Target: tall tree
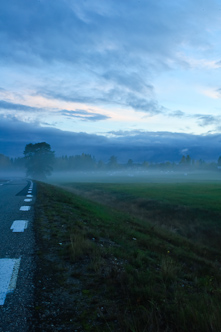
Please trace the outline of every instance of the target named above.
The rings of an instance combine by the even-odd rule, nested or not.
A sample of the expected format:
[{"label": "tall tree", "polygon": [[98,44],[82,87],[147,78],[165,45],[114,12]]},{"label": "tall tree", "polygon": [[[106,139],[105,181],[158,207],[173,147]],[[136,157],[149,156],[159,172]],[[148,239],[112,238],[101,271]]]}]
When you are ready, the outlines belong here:
[{"label": "tall tree", "polygon": [[191,163],[191,158],[188,154],[186,157],[186,162],[189,166]]},{"label": "tall tree", "polygon": [[109,160],[108,165],[109,168],[114,169],[118,167],[117,158],[116,156],[112,155]]},{"label": "tall tree", "polygon": [[179,163],[183,165],[184,164],[186,164],[186,157],[183,155]]},{"label": "tall tree", "polygon": [[129,159],[127,163],[127,167],[132,168],[134,166],[133,161],[132,159]]},{"label": "tall tree", "polygon": [[52,170],[53,170],[52,166],[54,162],[54,153],[55,152],[51,151],[51,147],[48,143],[42,142],[40,143],[33,144],[31,143],[26,145],[24,153],[26,161],[27,176],[31,176],[36,179],[45,179],[47,175],[50,175]]}]

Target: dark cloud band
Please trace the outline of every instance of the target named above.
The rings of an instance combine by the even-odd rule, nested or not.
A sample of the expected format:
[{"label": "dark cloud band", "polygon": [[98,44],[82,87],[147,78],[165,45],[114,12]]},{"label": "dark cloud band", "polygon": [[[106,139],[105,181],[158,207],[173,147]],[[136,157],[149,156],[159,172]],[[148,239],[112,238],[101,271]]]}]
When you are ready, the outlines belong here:
[{"label": "dark cloud band", "polygon": [[134,131],[125,131],[116,132],[111,130],[108,134],[110,138],[100,135],[63,131],[49,127],[42,127],[35,123],[29,124],[21,122],[14,118],[6,119],[0,116],[0,152],[11,157],[22,156],[25,145],[29,143],[35,143],[45,141],[50,144],[57,155],[72,155],[84,153],[88,153],[93,155],[98,159],[108,160],[111,155],[117,155],[119,162],[126,162],[129,158],[141,162],[145,160],[154,162],[173,161],[178,162],[185,150],[195,159],[216,160],[220,154],[220,149],[221,135],[194,135],[181,133],[159,132],[148,132],[136,130]]}]

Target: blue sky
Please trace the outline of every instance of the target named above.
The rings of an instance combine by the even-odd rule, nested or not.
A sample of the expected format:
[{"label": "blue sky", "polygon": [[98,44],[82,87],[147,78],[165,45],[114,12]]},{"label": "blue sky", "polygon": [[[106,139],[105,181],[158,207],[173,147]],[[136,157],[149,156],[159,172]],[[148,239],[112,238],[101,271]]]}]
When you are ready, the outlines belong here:
[{"label": "blue sky", "polygon": [[[9,155],[22,155],[25,144],[32,142],[47,141],[57,153],[74,154],[79,151],[101,155],[107,147],[114,146],[109,152],[115,151],[126,156],[126,151],[131,154],[127,158],[142,159],[151,158],[149,152],[145,154],[145,146],[155,147],[160,154],[163,146],[171,150],[174,159],[179,159],[183,152],[194,153],[194,157],[204,151],[203,157],[213,159],[219,156],[221,134],[221,41],[221,2],[213,0],[164,0],[121,0],[81,0],[12,0],[0,2],[0,71],[1,75],[0,88],[0,152]],[[213,154],[209,151],[212,143]],[[143,152],[137,153],[140,148]]]}]

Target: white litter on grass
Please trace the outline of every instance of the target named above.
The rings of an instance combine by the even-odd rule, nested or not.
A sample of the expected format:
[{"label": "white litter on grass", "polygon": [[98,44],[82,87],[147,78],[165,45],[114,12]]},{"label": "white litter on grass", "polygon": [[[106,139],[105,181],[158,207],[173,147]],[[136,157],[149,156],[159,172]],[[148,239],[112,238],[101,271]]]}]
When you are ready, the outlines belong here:
[{"label": "white litter on grass", "polygon": [[11,292],[16,288],[16,283],[21,259],[12,259],[7,258],[3,259],[0,259],[0,305],[3,306],[6,298],[6,295]]},{"label": "white litter on grass", "polygon": [[28,211],[32,208],[29,206],[21,206],[20,209],[20,211]]},{"label": "white litter on grass", "polygon": [[26,199],[24,199],[24,202],[31,202],[33,200],[29,198]]},{"label": "white litter on grass", "polygon": [[23,231],[27,228],[28,222],[27,220],[15,220],[10,228],[11,230],[12,228],[13,232],[25,232]]}]

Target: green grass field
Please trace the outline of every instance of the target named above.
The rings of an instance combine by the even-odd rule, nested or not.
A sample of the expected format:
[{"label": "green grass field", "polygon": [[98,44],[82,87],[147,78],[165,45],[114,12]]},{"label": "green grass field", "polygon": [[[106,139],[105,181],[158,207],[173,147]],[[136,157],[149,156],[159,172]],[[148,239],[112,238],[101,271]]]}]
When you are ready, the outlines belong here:
[{"label": "green grass field", "polygon": [[[126,332],[163,331],[221,331],[221,284],[220,263],[221,245],[220,241],[221,229],[221,184],[212,182],[197,183],[175,183],[117,183],[63,183],[63,189],[42,183],[38,185],[38,196],[36,208],[36,230],[40,245],[39,264],[51,267],[50,277],[54,282],[55,287],[43,296],[59,304],[58,298],[63,297],[62,314],[53,319],[54,323],[68,331],[122,331]],[[40,306],[40,311],[44,311],[44,306]]]},{"label": "green grass field", "polygon": [[[96,183],[88,184],[79,184],[75,183],[72,185],[74,188],[78,188],[84,191],[92,191],[97,190],[113,194],[117,197],[121,195],[124,196],[124,199],[133,199],[140,198],[153,199],[164,202],[170,204],[179,205],[187,205],[188,207],[199,208],[205,208],[210,210],[214,210],[221,211],[221,184],[213,183],[188,183],[161,183],[131,184],[94,184]],[[65,185],[70,188],[71,184],[69,183]]]}]

